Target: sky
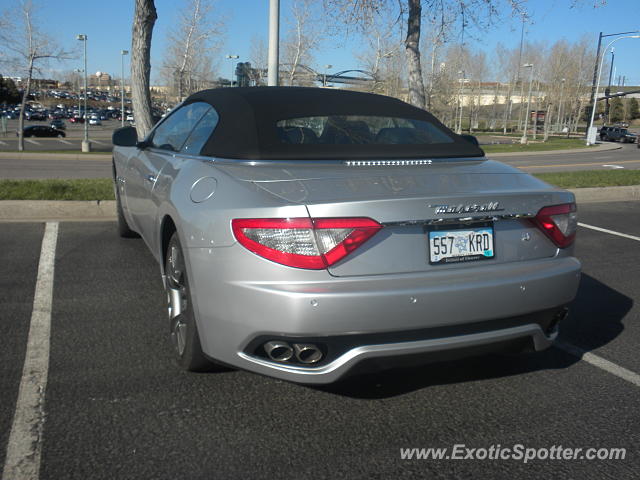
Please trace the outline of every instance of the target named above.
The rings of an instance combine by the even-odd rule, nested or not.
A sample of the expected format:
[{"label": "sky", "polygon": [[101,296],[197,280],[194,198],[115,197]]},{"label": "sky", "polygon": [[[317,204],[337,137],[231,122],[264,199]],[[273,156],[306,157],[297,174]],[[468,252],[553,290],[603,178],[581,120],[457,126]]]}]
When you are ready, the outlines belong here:
[{"label": "sky", "polygon": [[[62,47],[80,49],[75,35],[82,33],[88,35],[87,52],[89,73],[100,71],[119,77],[121,73],[121,50],[131,50],[131,30],[134,0],[112,0],[107,2],[95,0],[39,0],[40,8],[36,19],[43,30],[52,36]],[[600,0],[528,0],[531,24],[526,26],[525,41],[552,43],[563,38],[569,41],[578,41],[584,34],[596,46],[599,32],[614,33],[640,30],[640,0],[608,0],[603,6]],[[269,0],[214,0],[215,12],[224,18],[224,35],[217,65],[219,75],[228,78],[231,71],[231,62],[223,57],[228,54],[240,55],[239,61],[249,61],[251,40],[253,36],[262,37],[267,43]],[[362,68],[354,54],[364,48],[363,39],[354,34],[346,38],[329,38],[315,54],[315,69],[321,71],[328,64],[332,65],[328,72]],[[516,48],[519,44],[521,21],[505,12],[502,21],[486,32],[477,32],[466,40],[470,47],[480,49],[491,55],[497,43]],[[168,31],[176,21],[177,8],[183,4],[183,0],[155,0],[158,17],[153,33],[152,52],[152,84],[158,81],[157,73],[167,42]],[[615,75],[626,76],[626,85],[640,85],[640,39],[623,39],[615,43]],[[52,64],[44,72],[44,76],[56,77],[56,72],[81,68],[82,56],[76,60]],[[290,14],[292,0],[281,0],[281,35]],[[15,8],[16,0],[0,0],[0,11]],[[125,57],[125,76],[128,76],[128,57]],[[594,4],[602,5],[594,9]],[[570,8],[576,2],[578,6]],[[11,73],[0,70],[4,74]]]}]

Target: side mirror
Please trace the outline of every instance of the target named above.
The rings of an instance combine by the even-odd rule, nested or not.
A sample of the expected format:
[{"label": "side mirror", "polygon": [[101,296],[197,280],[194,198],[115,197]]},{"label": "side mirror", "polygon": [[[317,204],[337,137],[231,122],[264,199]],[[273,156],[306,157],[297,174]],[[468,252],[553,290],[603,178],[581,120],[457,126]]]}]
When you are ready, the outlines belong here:
[{"label": "side mirror", "polygon": [[117,146],[129,147],[133,147],[137,145],[138,141],[137,132],[135,128],[130,126],[126,126],[118,129],[113,132],[112,139],[112,143]]},{"label": "side mirror", "polygon": [[479,146],[479,142],[477,138],[473,135],[465,134],[461,135],[461,136],[463,139],[476,146]]}]

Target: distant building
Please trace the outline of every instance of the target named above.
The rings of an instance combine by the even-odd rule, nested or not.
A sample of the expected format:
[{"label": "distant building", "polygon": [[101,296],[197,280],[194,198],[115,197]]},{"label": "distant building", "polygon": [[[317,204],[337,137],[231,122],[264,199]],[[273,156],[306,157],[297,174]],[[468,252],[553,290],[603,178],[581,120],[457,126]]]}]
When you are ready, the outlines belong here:
[{"label": "distant building", "polygon": [[96,87],[99,89],[108,89],[113,85],[113,80],[110,74],[103,72],[98,71],[94,74],[89,75],[87,79],[88,85],[90,87]]}]

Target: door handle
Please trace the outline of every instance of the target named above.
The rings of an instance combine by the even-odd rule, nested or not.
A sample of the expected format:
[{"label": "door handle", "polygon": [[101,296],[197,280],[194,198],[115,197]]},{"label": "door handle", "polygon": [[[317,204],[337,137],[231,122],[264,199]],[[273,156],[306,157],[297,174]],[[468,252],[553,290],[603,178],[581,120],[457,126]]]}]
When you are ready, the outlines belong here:
[{"label": "door handle", "polygon": [[149,174],[145,176],[145,179],[151,183],[155,183],[157,180],[157,176],[155,175]]}]

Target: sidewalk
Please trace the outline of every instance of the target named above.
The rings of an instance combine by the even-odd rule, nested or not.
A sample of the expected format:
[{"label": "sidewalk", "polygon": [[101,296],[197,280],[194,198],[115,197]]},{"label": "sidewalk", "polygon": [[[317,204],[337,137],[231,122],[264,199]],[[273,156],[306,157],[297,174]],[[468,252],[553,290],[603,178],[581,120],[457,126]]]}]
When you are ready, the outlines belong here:
[{"label": "sidewalk", "polygon": [[42,153],[30,151],[18,152],[4,152],[0,151],[0,159],[13,159],[44,160],[50,159],[51,160],[98,160],[111,161],[111,152],[97,153]]}]

